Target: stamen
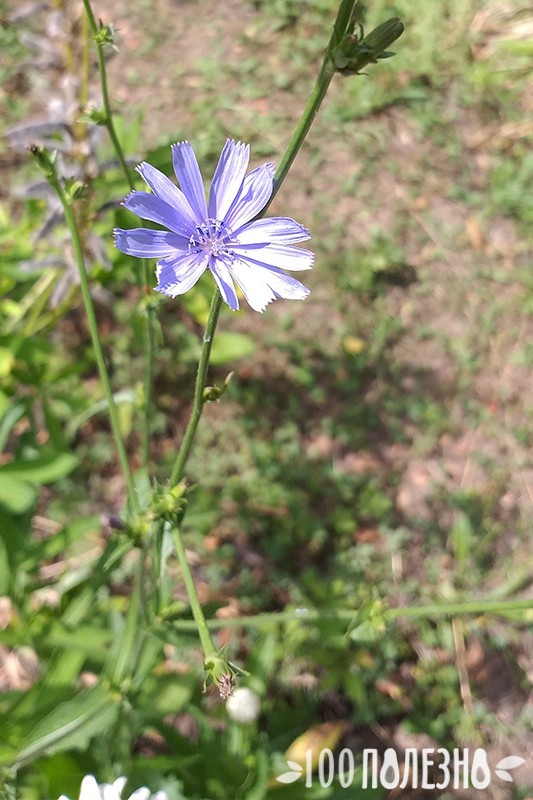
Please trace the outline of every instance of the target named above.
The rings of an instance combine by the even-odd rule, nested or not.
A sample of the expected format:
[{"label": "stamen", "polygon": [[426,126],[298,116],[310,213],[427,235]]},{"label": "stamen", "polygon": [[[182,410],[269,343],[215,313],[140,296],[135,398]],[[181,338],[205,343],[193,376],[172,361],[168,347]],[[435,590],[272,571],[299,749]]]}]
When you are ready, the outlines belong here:
[{"label": "stamen", "polygon": [[204,223],[197,225],[189,241],[189,251],[196,253],[203,251],[214,257],[220,257],[223,255],[231,255],[228,250],[228,246],[231,242],[232,236],[231,232],[222,221],[210,218]]}]

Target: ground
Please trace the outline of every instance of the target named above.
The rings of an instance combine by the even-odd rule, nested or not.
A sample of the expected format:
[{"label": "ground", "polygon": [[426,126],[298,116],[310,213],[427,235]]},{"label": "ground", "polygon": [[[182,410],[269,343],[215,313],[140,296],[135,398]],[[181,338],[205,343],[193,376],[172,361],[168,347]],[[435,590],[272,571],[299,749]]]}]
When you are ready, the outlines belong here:
[{"label": "ground", "polygon": [[[221,502],[219,514],[210,520],[203,559],[229,541],[255,579],[266,584],[281,544],[263,537],[277,515],[291,515],[291,501],[258,489],[262,462],[249,436],[268,442],[276,428],[280,438],[293,435],[289,456],[278,450],[280,486],[304,463],[317,465],[317,474],[332,476],[331,498],[312,489],[305,525],[329,513],[332,520],[303,553],[295,550],[294,576],[311,571],[327,550],[331,565],[367,546],[380,554],[380,569],[369,566],[366,574],[391,585],[389,599],[393,604],[485,597],[531,596],[531,524],[533,473],[528,405],[531,394],[531,287],[528,228],[533,218],[527,192],[533,172],[530,152],[533,98],[519,47],[532,27],[531,16],[511,3],[455,3],[450,0],[427,10],[398,3],[407,31],[395,45],[396,58],[368,70],[368,76],[335,79],[319,116],[270,213],[292,216],[310,228],[317,262],[308,282],[313,294],[302,305],[274,304],[261,316],[249,312],[222,316],[221,328],[244,334],[256,344],[253,355],[217,369],[235,369],[234,389],[207,411],[191,470]],[[211,168],[225,136],[251,142],[253,165],[279,159],[307,98],[326,40],[334,2],[169,0],[116,2],[110,19],[108,4],[97,0],[94,12],[117,29],[118,52],[108,59],[112,103],[135,132],[131,158],[142,158],[149,149],[187,138]],[[499,735],[483,730],[493,754],[530,755],[525,738],[512,732],[515,718],[527,719],[525,686],[533,668],[522,628],[510,629],[481,617],[474,623],[454,622],[450,649],[424,645],[409,627],[405,634],[413,650],[438,665],[455,664],[465,711],[471,713],[476,700],[484,702],[500,726]],[[184,427],[183,391],[173,398],[167,349],[160,357],[161,401],[176,416],[157,442],[157,454],[169,454]],[[249,612],[259,607],[247,591],[235,602],[235,564],[225,584],[210,589],[209,568],[198,572],[206,600]],[[346,525],[328,510],[343,479],[376,487],[373,496],[358,494],[358,513]],[[45,85],[59,90],[58,76],[45,71],[24,88],[34,114],[47,114]],[[105,505],[121,506],[122,484],[93,485]],[[417,679],[414,655],[383,693]],[[267,592],[267,607],[280,610],[293,595],[291,590]],[[330,540],[339,529],[352,548],[339,550]],[[372,6],[372,19],[390,15],[385,2]],[[236,454],[233,466],[224,463],[227,437]],[[230,481],[247,470],[241,496]],[[386,734],[397,742],[401,730],[392,724]],[[505,787],[494,791],[493,798],[511,798]],[[221,442],[222,456],[211,455]]]}]

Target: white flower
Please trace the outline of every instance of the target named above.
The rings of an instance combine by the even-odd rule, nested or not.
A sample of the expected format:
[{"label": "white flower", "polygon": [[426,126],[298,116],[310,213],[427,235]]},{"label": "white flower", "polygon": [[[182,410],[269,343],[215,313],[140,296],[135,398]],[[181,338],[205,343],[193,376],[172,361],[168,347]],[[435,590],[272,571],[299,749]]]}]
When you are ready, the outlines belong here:
[{"label": "white flower", "polygon": [[[88,775],[83,778],[80,789],[79,800],[123,800],[121,794],[127,781],[126,777],[120,777],[111,784],[106,784],[98,785],[93,775]],[[167,800],[167,796],[164,791],[160,791],[153,795],[147,787],[141,787],[131,794],[128,800]],[[64,794],[58,800],[70,800]]]},{"label": "white flower", "polygon": [[260,700],[257,694],[250,689],[245,687],[236,689],[232,696],[226,701],[226,708],[229,716],[232,720],[241,724],[247,724],[255,721],[259,715],[260,711]]}]

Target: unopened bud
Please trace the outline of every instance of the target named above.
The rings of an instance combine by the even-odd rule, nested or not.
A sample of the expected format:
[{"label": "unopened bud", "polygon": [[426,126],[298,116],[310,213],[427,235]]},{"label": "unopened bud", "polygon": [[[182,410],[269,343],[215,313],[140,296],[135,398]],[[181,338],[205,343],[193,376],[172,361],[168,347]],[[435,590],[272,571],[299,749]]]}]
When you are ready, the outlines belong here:
[{"label": "unopened bud", "polygon": [[79,179],[69,179],[65,181],[65,195],[68,202],[71,203],[75,200],[77,200],[87,195],[88,189],[88,185]]},{"label": "unopened bud", "polygon": [[115,50],[116,48],[114,40],[114,30],[112,25],[104,25],[100,19],[99,21],[99,26],[98,30],[94,36],[97,45],[101,46],[105,44],[111,45]]},{"label": "unopened bud", "polygon": [[55,177],[55,165],[56,153],[51,154],[47,148],[34,143],[30,143],[27,148],[34,157],[38,165],[47,179]]},{"label": "unopened bud", "polygon": [[227,700],[226,707],[229,717],[234,721],[241,724],[249,724],[253,722],[258,718],[260,711],[260,700],[257,694],[248,688],[244,687],[235,690],[232,697]]},{"label": "unopened bud", "polygon": [[225,393],[234,374],[233,370],[226,377],[222,385],[209,386],[204,388],[202,397],[204,402],[214,401],[219,399]]},{"label": "unopened bud", "polygon": [[[365,37],[362,43],[368,47],[372,52],[375,59],[382,58],[387,48],[403,34],[404,30],[404,25],[399,17],[395,17],[379,25],[369,34]],[[387,54],[387,57],[393,54]]]},{"label": "unopened bud", "polygon": [[402,35],[404,28],[402,21],[397,16],[378,26],[369,34],[362,39],[352,32],[346,35],[334,54],[334,62],[336,70],[345,75],[359,74],[368,64],[377,62],[378,60],[391,57],[394,53],[387,51],[387,47]]},{"label": "unopened bud", "polygon": [[105,111],[101,108],[92,107],[85,110],[81,117],[81,122],[89,122],[96,125],[105,125],[107,121],[107,117]]}]

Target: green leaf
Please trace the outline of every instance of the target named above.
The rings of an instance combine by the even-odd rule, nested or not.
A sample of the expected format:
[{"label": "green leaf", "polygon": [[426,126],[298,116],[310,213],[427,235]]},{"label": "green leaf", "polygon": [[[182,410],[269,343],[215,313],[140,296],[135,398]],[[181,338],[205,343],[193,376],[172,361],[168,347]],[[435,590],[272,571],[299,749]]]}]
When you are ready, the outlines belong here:
[{"label": "green leaf", "polygon": [[98,734],[106,732],[115,721],[118,714],[119,707],[115,697],[99,683],[97,685],[81,692],[73,698],[62,703],[34,727],[23,748],[15,758],[14,765],[18,768],[30,763],[43,754],[66,750],[87,748],[91,738]]},{"label": "green leaf", "polygon": [[3,538],[0,538],[0,596],[9,594],[11,571],[7,548]]},{"label": "green leaf", "polygon": [[52,559],[63,553],[78,541],[91,533],[99,532],[101,528],[101,521],[99,516],[93,515],[92,516],[82,517],[73,520],[50,537],[37,543],[35,551],[38,555],[39,560],[47,560]]},{"label": "green leaf", "polygon": [[224,331],[217,334],[214,340],[211,355],[211,363],[215,365],[220,365],[247,357],[254,353],[256,346],[254,340],[249,335],[233,332]]},{"label": "green leaf", "polygon": [[78,459],[70,453],[54,454],[49,455],[43,456],[36,459],[24,461],[20,460],[9,463],[7,466],[0,468],[0,484],[9,476],[18,478],[28,482],[40,484],[53,483],[63,478],[71,472],[78,465]]},{"label": "green leaf", "polygon": [[156,723],[167,715],[179,712],[190,700],[196,684],[193,676],[171,674],[157,675],[152,674],[147,676],[143,684],[143,689],[138,701],[138,711],[145,721],[152,721]]},{"label": "green leaf", "polygon": [[[52,651],[56,648],[83,656],[84,661],[88,656],[94,662],[104,663],[108,653],[108,649],[113,639],[113,632],[94,626],[79,626],[71,631],[60,623],[54,623],[47,633],[44,647]],[[64,655],[60,660],[64,661]]]},{"label": "green leaf", "polygon": [[14,353],[11,349],[4,347],[0,347],[0,379],[5,379],[10,375],[15,359]]},{"label": "green leaf", "polygon": [[[131,678],[135,670],[137,660],[145,635],[139,628],[138,621],[140,602],[140,588],[139,581],[136,581],[129,602],[128,611],[121,630],[116,637],[110,654],[108,667],[107,671],[114,685],[119,684],[126,677]],[[140,557],[144,558],[144,553]]]},{"label": "green leaf", "polygon": [[470,519],[464,512],[457,512],[455,522],[452,530],[450,534],[450,538],[453,548],[458,569],[463,570],[466,568],[474,533]]},{"label": "green leaf", "polygon": [[29,510],[35,502],[37,495],[37,490],[33,485],[22,479],[6,473],[4,470],[0,470],[0,504],[8,511],[15,514],[21,514]]},{"label": "green leaf", "polygon": [[[108,406],[107,398],[103,398],[93,404],[83,412],[72,419],[67,425],[66,431],[69,438],[73,436],[83,424],[97,414],[107,410]],[[124,389],[117,392],[113,395],[115,403],[119,407],[124,404],[132,406],[136,403],[137,396],[134,389]]]},{"label": "green leaf", "polygon": [[359,642],[375,642],[381,640],[386,630],[386,610],[383,602],[377,599],[363,601],[361,605],[350,622],[345,635],[352,641]]}]

